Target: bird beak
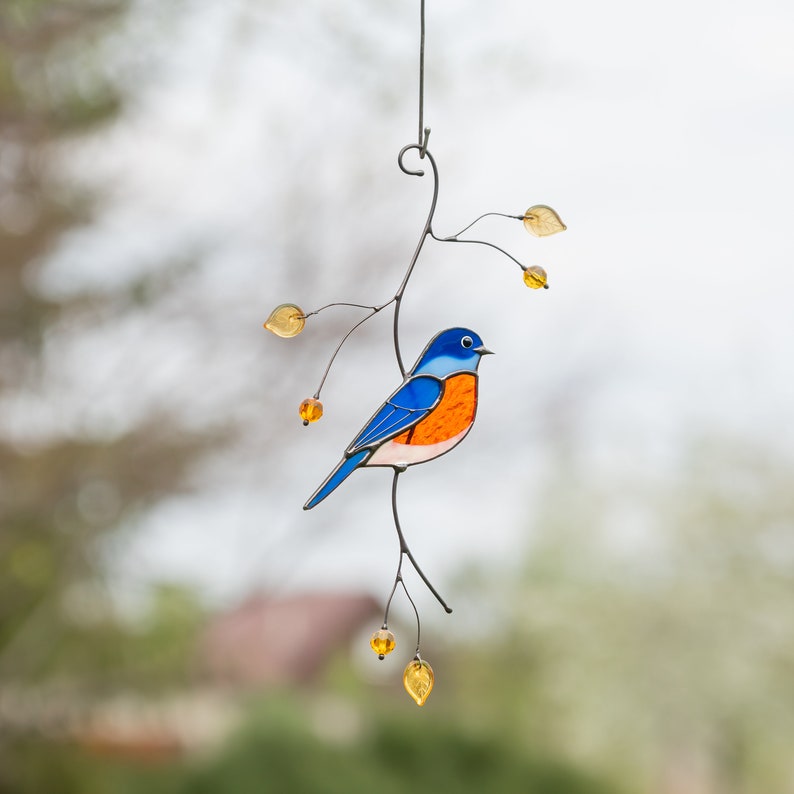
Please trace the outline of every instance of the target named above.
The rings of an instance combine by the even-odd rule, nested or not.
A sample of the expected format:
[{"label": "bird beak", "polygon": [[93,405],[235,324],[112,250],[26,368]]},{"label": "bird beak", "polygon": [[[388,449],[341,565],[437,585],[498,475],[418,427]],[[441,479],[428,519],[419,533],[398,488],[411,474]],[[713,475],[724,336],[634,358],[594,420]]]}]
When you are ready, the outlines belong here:
[{"label": "bird beak", "polygon": [[493,351],[492,351],[481,345],[480,347],[474,348],[474,351],[482,356],[485,355],[493,354]]}]

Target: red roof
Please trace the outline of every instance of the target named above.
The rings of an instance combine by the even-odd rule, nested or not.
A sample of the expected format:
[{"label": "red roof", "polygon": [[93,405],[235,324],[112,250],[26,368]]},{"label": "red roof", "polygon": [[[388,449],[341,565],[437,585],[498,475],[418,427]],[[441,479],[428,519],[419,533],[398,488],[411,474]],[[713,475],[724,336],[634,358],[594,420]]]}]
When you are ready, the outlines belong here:
[{"label": "red roof", "polygon": [[333,654],[341,647],[346,647],[357,633],[367,624],[371,624],[373,631],[380,627],[382,606],[371,596],[348,594],[308,594],[276,599],[261,594],[252,596],[237,607],[215,618],[207,630],[204,641],[204,663],[211,677],[221,682],[242,685],[278,685],[307,683],[317,677]]}]

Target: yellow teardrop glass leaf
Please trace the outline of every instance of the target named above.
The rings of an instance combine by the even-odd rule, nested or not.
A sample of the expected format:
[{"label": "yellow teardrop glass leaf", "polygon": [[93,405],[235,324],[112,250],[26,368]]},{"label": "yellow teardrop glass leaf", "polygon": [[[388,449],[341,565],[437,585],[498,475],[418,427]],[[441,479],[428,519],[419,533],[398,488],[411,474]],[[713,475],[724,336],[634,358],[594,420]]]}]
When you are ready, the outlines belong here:
[{"label": "yellow teardrop glass leaf", "polygon": [[536,265],[527,268],[523,274],[523,279],[526,285],[531,289],[548,288],[547,280],[547,272],[541,267]]},{"label": "yellow teardrop glass leaf", "polygon": [[305,398],[299,406],[299,413],[304,425],[318,421],[323,416],[323,406],[321,402],[314,398]]},{"label": "yellow teardrop glass leaf", "polygon": [[434,675],[431,667],[425,660],[414,659],[406,666],[403,677],[403,681],[405,688],[408,693],[414,700],[418,706],[423,706],[432,690],[434,683]]},{"label": "yellow teardrop glass leaf", "polygon": [[381,660],[387,655],[393,651],[396,645],[395,636],[390,630],[383,628],[374,632],[370,640],[370,644],[373,650]]},{"label": "yellow teardrop glass leaf", "polygon": [[534,205],[525,212],[523,219],[524,226],[531,234],[540,237],[548,236],[563,231],[567,228],[555,210],[545,205]]},{"label": "yellow teardrop glass leaf", "polygon": [[303,311],[298,306],[291,304],[283,304],[275,308],[267,320],[264,324],[264,328],[283,338],[290,338],[299,334],[303,329],[305,325],[305,316]]}]

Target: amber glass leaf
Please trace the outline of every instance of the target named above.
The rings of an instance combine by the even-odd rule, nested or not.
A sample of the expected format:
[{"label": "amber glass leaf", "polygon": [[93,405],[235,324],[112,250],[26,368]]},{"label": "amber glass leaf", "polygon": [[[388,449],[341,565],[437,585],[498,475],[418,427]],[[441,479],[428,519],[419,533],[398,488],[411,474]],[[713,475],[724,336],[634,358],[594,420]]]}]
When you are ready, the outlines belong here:
[{"label": "amber glass leaf", "polygon": [[323,416],[323,405],[318,399],[312,398],[305,398],[299,406],[299,413],[304,425],[318,421]]},{"label": "amber glass leaf", "polygon": [[529,288],[533,289],[548,288],[547,283],[547,272],[541,267],[536,265],[527,268],[523,274],[523,279],[525,283]]},{"label": "amber glass leaf", "polygon": [[370,644],[373,650],[381,660],[387,655],[393,651],[396,645],[395,636],[389,629],[381,629],[373,633],[370,640]]},{"label": "amber glass leaf", "polygon": [[298,306],[291,304],[283,304],[275,308],[267,320],[263,325],[266,329],[279,336],[285,338],[290,338],[299,334],[303,329],[305,325],[305,316],[303,311]]},{"label": "amber glass leaf", "polygon": [[548,236],[563,231],[567,228],[555,210],[545,205],[534,205],[527,210],[524,215],[523,222],[526,229],[532,234],[539,237]]},{"label": "amber glass leaf", "polygon": [[425,660],[414,659],[406,666],[403,677],[403,681],[405,688],[408,693],[414,700],[418,706],[423,706],[432,690],[434,683],[434,675],[431,667]]}]

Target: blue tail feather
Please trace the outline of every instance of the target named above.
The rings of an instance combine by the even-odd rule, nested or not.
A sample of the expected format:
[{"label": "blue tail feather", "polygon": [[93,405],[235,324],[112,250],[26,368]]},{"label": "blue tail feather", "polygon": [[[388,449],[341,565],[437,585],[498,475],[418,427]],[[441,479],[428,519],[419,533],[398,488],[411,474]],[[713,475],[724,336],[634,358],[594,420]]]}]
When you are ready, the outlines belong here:
[{"label": "blue tail feather", "polygon": [[334,490],[358,467],[370,456],[371,450],[365,449],[341,461],[307,502],[304,506],[304,510],[311,509],[324,499]]}]

